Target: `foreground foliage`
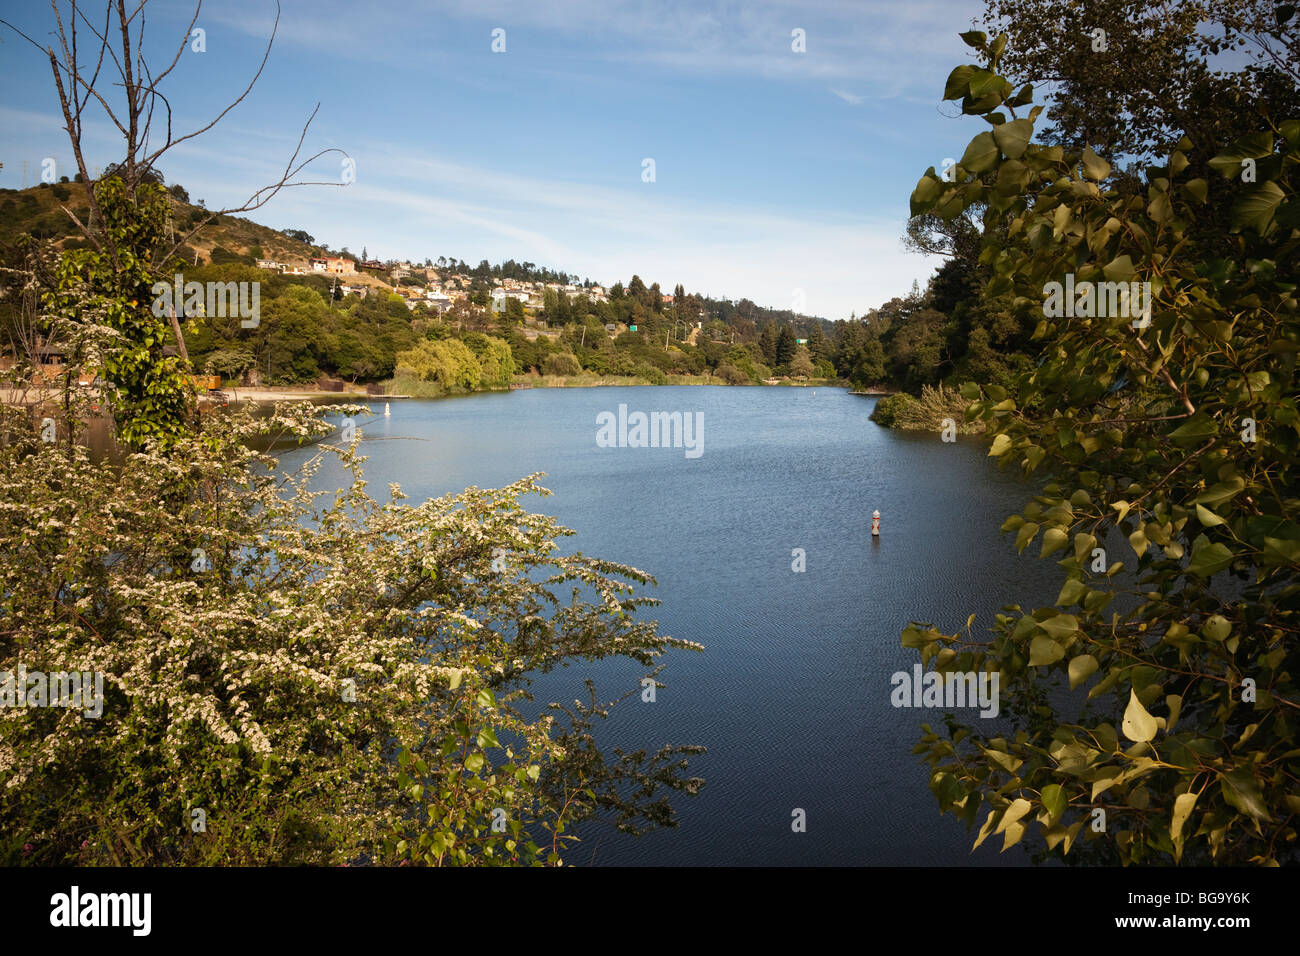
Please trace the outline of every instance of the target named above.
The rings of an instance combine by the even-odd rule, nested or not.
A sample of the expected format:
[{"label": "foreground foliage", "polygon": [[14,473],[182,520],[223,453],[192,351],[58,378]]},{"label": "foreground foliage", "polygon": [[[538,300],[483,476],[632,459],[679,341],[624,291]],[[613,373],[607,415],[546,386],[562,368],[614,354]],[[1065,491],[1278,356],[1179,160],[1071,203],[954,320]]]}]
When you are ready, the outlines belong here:
[{"label": "foreground foliage", "polygon": [[[970,417],[985,421],[994,437],[990,454],[1042,480],[1041,492],[1005,525],[1022,551],[1038,539],[1044,559],[1056,555],[1065,579],[1055,605],[1030,611],[1013,606],[997,617],[990,642],[913,623],[902,638],[939,671],[997,670],[1013,726],[991,733],[950,722],[945,733],[928,729],[918,749],[932,767],[931,786],[942,809],[972,822],[985,810],[975,845],[1001,834],[1005,850],[1035,829],[1047,851],[1108,862],[1277,863],[1296,860],[1300,795],[1298,598],[1300,562],[1296,356],[1300,341],[1296,292],[1300,271],[1300,204],[1296,197],[1300,120],[1279,121],[1224,147],[1209,163],[1213,179],[1190,176],[1186,138],[1147,177],[1142,193],[1110,188],[1111,166],[1088,148],[1072,150],[1032,142],[1039,106],[1016,118],[1034,95],[997,74],[1006,39],[964,34],[986,61],[954,69],[944,95],[992,126],[971,141],[950,183],[929,169],[912,194],[913,213],[955,217],[976,203],[986,209],[982,261],[992,269],[991,293],[1011,296],[1020,315],[1037,318],[1038,364],[1005,387],[970,388]],[[1150,316],[1100,311],[1080,296],[1072,317],[1045,306],[1051,282],[1150,282]],[[1231,232],[1205,227],[1224,203],[1231,207]]]},{"label": "foreground foliage", "polygon": [[[270,420],[245,412],[211,421],[205,430],[128,456],[118,465],[91,462],[80,447],[45,444],[34,433],[0,449],[0,670],[102,672],[105,685],[102,717],[62,707],[0,707],[0,859],[6,863],[85,864],[360,862],[447,864],[559,862],[573,825],[597,816],[631,831],[673,823],[664,794],[699,788],[683,771],[691,746],[605,759],[591,738],[592,725],[607,708],[595,704],[528,717],[528,675],[564,663],[621,655],[641,662],[650,674],[667,647],[698,647],[660,634],[635,612],[653,601],[632,592],[651,580],[636,569],[558,551],[557,540],[571,532],[520,504],[526,494],[546,494],[533,476],[498,491],[478,490],[411,505],[394,485],[385,504],[367,494],[355,446],[325,446],[299,470],[285,474],[272,457],[245,449],[243,440],[268,430],[303,435],[333,431],[310,408],[285,406]],[[353,480],[335,493],[310,489],[325,460],[337,454]]]}]

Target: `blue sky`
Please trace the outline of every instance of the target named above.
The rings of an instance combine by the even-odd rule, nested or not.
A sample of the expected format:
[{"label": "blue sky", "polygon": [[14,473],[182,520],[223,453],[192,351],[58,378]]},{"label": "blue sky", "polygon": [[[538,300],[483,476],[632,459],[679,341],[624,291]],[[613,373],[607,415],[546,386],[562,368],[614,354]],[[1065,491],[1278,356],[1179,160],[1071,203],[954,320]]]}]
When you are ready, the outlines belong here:
[{"label": "blue sky", "polygon": [[[945,77],[970,52],[957,37],[983,9],[978,0],[746,2],[437,0],[379,4],[286,0],[270,62],[252,93],[212,131],[167,153],[159,168],[212,208],[237,205],[280,174],[315,103],[322,104],[304,145],[304,155],[335,146],[355,159],[356,179],[347,187],[309,186],[283,192],[249,217],[271,226],[303,228],[322,242],[383,258],[533,261],[609,283],[638,273],[648,283],[758,302],[838,319],[864,311],[928,278],[937,263],[904,251],[900,241],[911,189],[925,168],[957,155],[983,124],[938,101]],[[201,126],[241,91],[261,60],[275,5],[232,0],[204,5],[197,23],[206,31],[206,52],[188,51],[163,87],[180,128]],[[0,186],[35,183],[43,157],[54,156],[62,174],[74,171],[47,62],[13,32],[0,29]],[[155,63],[169,59],[193,12],[188,4],[158,2],[149,5],[146,51]],[[121,138],[98,110],[88,118],[85,147],[92,167],[120,158]],[[37,40],[54,27],[50,8],[37,4],[4,15]],[[335,154],[314,163],[305,178],[341,182],[341,158]],[[805,31],[806,53],[791,50],[794,29]],[[505,53],[491,51],[496,28],[505,30]],[[646,158],[655,160],[655,182],[642,181]]]}]

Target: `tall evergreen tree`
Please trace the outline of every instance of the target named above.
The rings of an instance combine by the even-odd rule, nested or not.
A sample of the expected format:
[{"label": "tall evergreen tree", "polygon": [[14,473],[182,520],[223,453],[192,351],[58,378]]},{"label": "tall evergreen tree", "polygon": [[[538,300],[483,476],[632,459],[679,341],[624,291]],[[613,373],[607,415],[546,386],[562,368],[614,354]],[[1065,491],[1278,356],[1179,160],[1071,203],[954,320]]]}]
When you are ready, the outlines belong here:
[{"label": "tall evergreen tree", "polygon": [[789,326],[783,325],[778,333],[775,350],[775,364],[782,367],[787,366],[795,356],[797,349],[797,343],[795,334]]}]

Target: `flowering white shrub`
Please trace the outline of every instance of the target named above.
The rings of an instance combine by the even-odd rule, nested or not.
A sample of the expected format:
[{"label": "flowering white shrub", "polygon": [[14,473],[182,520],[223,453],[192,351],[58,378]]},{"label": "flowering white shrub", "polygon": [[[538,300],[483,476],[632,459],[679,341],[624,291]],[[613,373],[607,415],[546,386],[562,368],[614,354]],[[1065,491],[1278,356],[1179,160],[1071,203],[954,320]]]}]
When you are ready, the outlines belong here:
[{"label": "flowering white shrub", "polygon": [[[320,437],[332,431],[316,408],[284,403],[268,419],[247,410],[207,418],[202,431],[97,463],[76,443],[46,443],[13,409],[6,410],[9,443],[0,448],[0,670],[102,672],[104,712],[95,720],[69,708],[0,707],[0,859],[8,863],[400,863],[555,862],[574,822],[604,815],[626,830],[673,823],[666,791],[695,791],[702,781],[684,776],[686,747],[606,758],[589,732],[602,710],[594,704],[525,719],[528,674],[568,660],[623,655],[654,669],[666,648],[699,646],[662,635],[634,612],[654,602],[633,589],[652,580],[634,568],[558,552],[556,539],[572,533],[520,504],[525,494],[548,494],[532,475],[510,486],[410,504],[395,485],[386,504],[368,495],[356,446],[321,444],[317,455],[291,474],[245,444],[258,435]],[[347,488],[325,492],[312,485],[327,455],[338,455],[354,479]]]}]

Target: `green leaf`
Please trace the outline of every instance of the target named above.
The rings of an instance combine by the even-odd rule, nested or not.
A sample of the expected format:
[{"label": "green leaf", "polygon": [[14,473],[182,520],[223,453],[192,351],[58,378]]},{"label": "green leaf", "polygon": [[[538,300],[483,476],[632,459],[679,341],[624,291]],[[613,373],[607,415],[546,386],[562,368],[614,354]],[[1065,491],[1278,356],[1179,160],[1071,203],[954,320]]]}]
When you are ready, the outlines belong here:
[{"label": "green leaf", "polygon": [[1049,816],[1049,825],[1055,824],[1062,816],[1068,804],[1068,800],[1062,787],[1056,784],[1048,784],[1042,788],[1040,795],[1041,801]]},{"label": "green leaf", "polygon": [[1068,607],[1082,601],[1087,593],[1087,587],[1082,581],[1075,579],[1069,579],[1063,585],[1055,602],[1057,607]]},{"label": "green leaf", "polygon": [[974,65],[962,65],[955,68],[950,74],[946,82],[943,96],[943,100],[961,99],[968,94],[970,80],[976,69]]},{"label": "green leaf", "polygon": [[1208,505],[1216,505],[1233,497],[1245,489],[1245,480],[1239,476],[1233,476],[1227,480],[1211,486],[1194,498],[1196,502]]},{"label": "green leaf", "polygon": [[1058,614],[1046,620],[1039,622],[1038,626],[1056,640],[1062,640],[1071,636],[1079,629],[1077,616],[1069,614]]},{"label": "green leaf", "polygon": [[1124,282],[1129,280],[1137,273],[1128,254],[1117,257],[1103,267],[1103,273],[1108,281],[1117,282]]},{"label": "green leaf", "polygon": [[1098,662],[1092,654],[1084,654],[1071,659],[1068,669],[1070,688],[1075,689],[1098,669]]},{"label": "green leaf", "polygon": [[987,456],[990,457],[998,456],[1010,449],[1012,442],[1011,438],[1005,434],[998,434],[993,440]]},{"label": "green leaf", "polygon": [[1258,159],[1271,154],[1273,150],[1273,138],[1271,132],[1263,131],[1240,138],[1233,146],[1210,159],[1208,164],[1226,178],[1236,176],[1241,172],[1243,159]]},{"label": "green leaf", "polygon": [[1226,774],[1220,774],[1221,791],[1225,801],[1240,812],[1262,822],[1271,822],[1258,781],[1249,771],[1243,768],[1238,768]]},{"label": "green leaf", "polygon": [[1201,628],[1201,633],[1209,639],[1218,642],[1224,642],[1231,633],[1231,623],[1221,615],[1215,614],[1207,618]]},{"label": "green leaf", "polygon": [[1224,524],[1225,520],[1199,503],[1195,506],[1198,521],[1205,527],[1212,527]]},{"label": "green leaf", "polygon": [[1003,124],[995,128],[992,132],[993,137],[999,149],[1010,159],[1014,160],[1019,159],[1023,155],[1033,133],[1033,125],[1029,120],[1021,118]]},{"label": "green leaf", "polygon": [[1158,225],[1164,225],[1173,219],[1173,210],[1168,193],[1158,192],[1148,205],[1147,212],[1152,221]]},{"label": "green leaf", "polygon": [[959,36],[967,45],[977,50],[982,50],[987,42],[987,35],[983,32],[973,30],[960,33]]},{"label": "green leaf", "polygon": [[1175,799],[1173,813],[1170,828],[1170,836],[1175,848],[1175,862],[1181,859],[1183,843],[1182,829],[1198,798],[1198,793],[1190,791],[1179,795]]},{"label": "green leaf", "polygon": [[944,184],[929,172],[918,181],[918,183],[910,198],[910,215],[915,216],[927,211],[944,189]]},{"label": "green leaf", "polygon": [[1122,723],[1121,730],[1128,739],[1135,742],[1149,742],[1154,738],[1158,729],[1158,725],[1154,717],[1143,707],[1134,690],[1130,689],[1130,700],[1125,712]]},{"label": "green leaf", "polygon": [[1084,147],[1081,162],[1085,176],[1097,182],[1101,182],[1109,176],[1111,171],[1111,165],[1100,157],[1089,147]]},{"label": "green leaf", "polygon": [[971,96],[977,98],[988,98],[994,100],[988,106],[996,105],[996,101],[1000,99],[998,92],[1007,82],[993,70],[977,69],[973,75],[970,86]]},{"label": "green leaf", "polygon": [[1209,577],[1229,566],[1234,558],[1232,551],[1222,543],[1209,543],[1202,536],[1193,548],[1193,552],[1188,567],[1188,571],[1201,577]]},{"label": "green leaf", "polygon": [[986,171],[992,168],[998,161],[999,152],[992,131],[986,131],[978,134],[972,139],[960,161],[960,165],[969,171],[977,173]]},{"label": "green leaf", "polygon": [[1017,552],[1022,553],[1036,534],[1040,526],[1037,523],[1029,522],[1022,525],[1017,535]]},{"label": "green leaf", "polygon": [[485,762],[483,754],[477,752],[473,752],[465,758],[465,767],[472,773],[476,773],[483,768]]},{"label": "green leaf", "polygon": [[1065,530],[1057,527],[1050,527],[1043,533],[1042,549],[1039,558],[1044,558],[1066,547],[1069,541],[1069,535]]},{"label": "green leaf", "polygon": [[986,819],[979,832],[971,850],[972,853],[992,834],[993,830],[994,822],[997,811],[991,809],[986,817]]},{"label": "green leaf", "polygon": [[1064,656],[1064,649],[1055,641],[1047,635],[1038,635],[1032,639],[1030,650],[1029,666],[1045,666],[1056,662]]},{"label": "green leaf", "polygon": [[1015,822],[1010,825],[1003,831],[1004,839],[1004,843],[1001,852],[1004,852],[1022,839],[1026,831],[1026,824],[1019,822]]},{"label": "green leaf", "polygon": [[1032,810],[1032,805],[1029,800],[1017,797],[1008,807],[1004,813],[994,833],[1002,833],[1010,826],[1019,820]]},{"label": "green leaf", "polygon": [[1234,230],[1250,228],[1261,234],[1267,232],[1277,207],[1285,198],[1285,193],[1279,185],[1271,180],[1257,184],[1251,188],[1234,204],[1232,212],[1232,225]]}]

